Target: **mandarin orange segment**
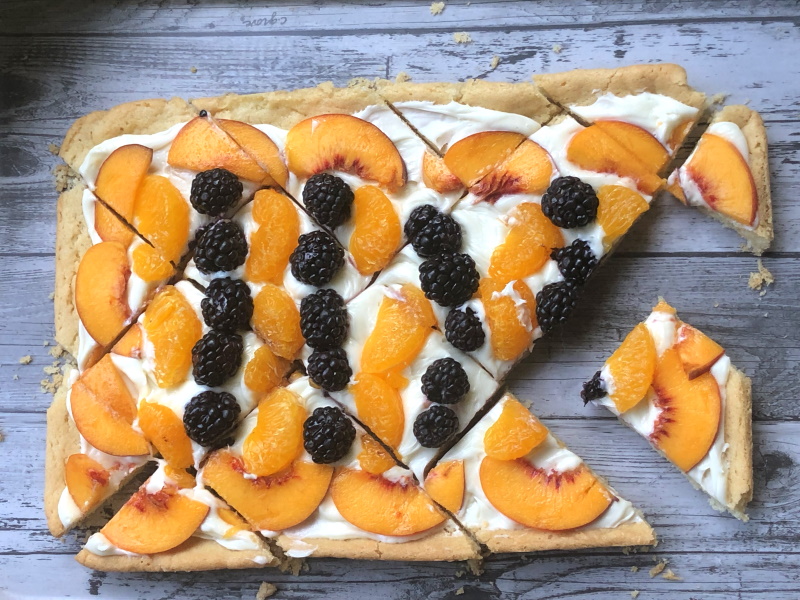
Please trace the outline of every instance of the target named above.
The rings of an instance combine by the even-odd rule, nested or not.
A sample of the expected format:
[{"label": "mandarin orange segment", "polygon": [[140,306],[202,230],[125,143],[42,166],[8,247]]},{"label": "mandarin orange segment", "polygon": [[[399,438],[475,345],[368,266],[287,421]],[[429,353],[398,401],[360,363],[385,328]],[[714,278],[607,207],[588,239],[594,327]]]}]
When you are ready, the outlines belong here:
[{"label": "mandarin orange segment", "polygon": [[293,360],[305,342],[300,327],[300,313],[294,301],[285,290],[273,284],[266,283],[254,300],[254,308],[252,323],[256,332],[275,354],[289,360]]},{"label": "mandarin orange segment", "polygon": [[438,463],[425,477],[424,487],[429,496],[436,502],[452,513],[457,513],[463,504],[465,485],[465,468],[462,459]]},{"label": "mandarin orange segment", "polygon": [[139,407],[139,426],[145,436],[155,447],[168,464],[177,469],[185,469],[191,467],[194,463],[191,441],[186,433],[183,422],[169,407],[153,402],[143,401]]},{"label": "mandarin orange segment", "polygon": [[113,347],[111,351],[116,354],[123,356],[134,358],[142,358],[143,338],[142,328],[139,323],[135,323]]},{"label": "mandarin orange segment", "polygon": [[353,396],[359,420],[384,443],[393,448],[397,447],[402,440],[405,422],[403,403],[400,393],[381,376],[368,373],[359,373],[355,379],[355,383],[350,387],[350,391]]},{"label": "mandarin orange segment", "polygon": [[548,431],[528,409],[515,399],[507,399],[499,417],[487,430],[484,436],[484,448],[487,456],[506,461],[524,457],[548,437]]},{"label": "mandarin orange segment", "polygon": [[605,249],[610,248],[621,236],[625,234],[642,213],[647,211],[650,207],[647,201],[636,191],[623,186],[607,185],[601,187],[597,194],[599,203],[596,220],[603,229],[604,234],[603,241]]},{"label": "mandarin orange segment", "polygon": [[411,363],[421,350],[436,323],[436,319],[430,302],[420,289],[410,284],[406,284],[390,295],[384,296],[378,311],[375,327],[363,345],[361,359],[361,370],[366,373],[383,373],[387,371],[401,369]]},{"label": "mandarin orange segment", "polygon": [[444,156],[444,162],[449,171],[455,175],[466,187],[471,187],[502,164],[526,138],[523,134],[503,131],[487,131],[473,134],[458,141],[449,148]]},{"label": "mandarin orange segment", "polygon": [[288,197],[274,190],[258,190],[254,197],[252,215],[259,228],[251,235],[249,252],[244,269],[248,280],[257,283],[280,283],[300,234],[300,219],[297,209]]},{"label": "mandarin orange segment", "polygon": [[678,328],[675,347],[678,352],[685,371],[690,380],[695,378],[709,371],[714,364],[724,355],[725,351],[720,345],[700,331],[688,324],[683,324]]},{"label": "mandarin orange segment", "polygon": [[216,122],[249,156],[253,158],[268,175],[261,181],[262,185],[278,185],[284,188],[288,181],[288,170],[281,156],[280,149],[268,135],[255,127],[243,122],[231,120],[220,119]]},{"label": "mandarin orange segment", "polygon": [[244,440],[242,455],[247,472],[259,476],[269,476],[289,467],[293,461],[299,457],[303,449],[303,425],[307,415],[304,407],[297,396],[291,391],[284,388],[277,388],[259,403],[256,425]]},{"label": "mandarin orange segment", "polygon": [[202,337],[202,325],[189,301],[173,286],[166,286],[154,297],[143,316],[142,322],[148,341],[152,344],[154,352],[154,374],[159,387],[168,388],[183,382],[190,372],[192,365],[192,349],[197,341]]},{"label": "mandarin orange segment", "polygon": [[491,199],[504,194],[530,194],[539,195],[546,191],[553,174],[553,165],[548,152],[531,140],[525,139],[500,165],[472,186],[469,190],[475,195]]},{"label": "mandarin orange segment", "polygon": [[398,465],[395,461],[382,445],[368,434],[361,435],[361,450],[357,456],[361,469],[377,476]]},{"label": "mandarin orange segment", "polygon": [[268,346],[264,345],[258,348],[245,366],[244,377],[244,384],[260,399],[279,385],[289,370],[290,361],[276,355]]},{"label": "mandarin orange segment", "polygon": [[65,464],[65,483],[70,495],[75,503],[82,512],[87,512],[96,506],[107,495],[110,478],[110,473],[100,464],[85,454],[76,453],[69,456]]},{"label": "mandarin orange segment", "polygon": [[638,404],[645,396],[652,382],[657,358],[655,345],[652,337],[645,323],[640,323],[628,334],[623,342],[606,362],[613,384],[613,391],[610,395],[619,413],[624,413]]},{"label": "mandarin orange segment", "polygon": [[660,172],[668,162],[670,157],[666,148],[650,133],[637,125],[617,120],[598,120],[594,124],[641,161],[648,169],[654,173]]},{"label": "mandarin orange segment", "polygon": [[537,326],[535,297],[528,286],[522,281],[516,281],[512,284],[504,284],[490,278],[483,278],[480,283],[479,293],[486,315],[486,319],[490,332],[490,340],[494,356],[501,360],[514,360],[531,347],[535,330]]},{"label": "mandarin orange segment", "polygon": [[423,183],[428,187],[440,193],[446,193],[455,191],[462,188],[461,181],[450,171],[442,158],[434,154],[428,150],[423,151],[422,167]]},{"label": "mandarin orange segment", "polygon": [[370,275],[384,268],[397,250],[402,238],[402,228],[399,217],[388,197],[377,186],[363,186],[355,190],[352,208],[354,228],[349,243],[349,249],[358,270],[364,275]]}]

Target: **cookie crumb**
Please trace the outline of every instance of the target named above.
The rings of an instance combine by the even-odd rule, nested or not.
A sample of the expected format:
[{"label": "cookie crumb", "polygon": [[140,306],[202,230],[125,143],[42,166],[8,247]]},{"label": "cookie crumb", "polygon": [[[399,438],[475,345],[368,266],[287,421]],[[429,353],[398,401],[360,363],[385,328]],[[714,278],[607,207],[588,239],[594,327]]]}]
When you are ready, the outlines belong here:
[{"label": "cookie crumb", "polygon": [[760,295],[762,296],[766,294],[766,287],[774,283],[775,280],[773,275],[763,264],[762,259],[757,260],[757,272],[751,272],[748,281],[748,285],[751,289],[760,291]]},{"label": "cookie crumb", "polygon": [[59,154],[60,150],[60,146],[53,143],[49,143],[48,146],[48,151],[52,154],[57,156]]},{"label": "cookie crumb", "polygon": [[62,358],[66,352],[66,351],[63,347],[56,343],[56,344],[51,347],[48,352],[54,358]]},{"label": "cookie crumb", "polygon": [[667,562],[666,560],[662,560],[652,568],[650,569],[649,574],[651,578],[653,578],[660,574],[666,568]]},{"label": "cookie crumb", "polygon": [[723,93],[717,93],[712,96],[709,100],[712,105],[721,105],[725,101],[729,94]]},{"label": "cookie crumb", "polygon": [[64,164],[54,166],[53,173],[55,180],[55,190],[60,193],[63,192],[69,188],[72,178],[70,168]]},{"label": "cookie crumb", "polygon": [[303,569],[305,562],[305,560],[301,558],[286,558],[279,564],[279,568],[282,572],[286,573],[290,573],[296,576],[300,574]]},{"label": "cookie crumb", "polygon": [[639,590],[634,590],[630,592],[630,594],[632,599],[636,599],[639,596],[640,592]]},{"label": "cookie crumb", "polygon": [[714,308],[718,308],[720,306],[719,302],[715,302],[713,305]]},{"label": "cookie crumb", "polygon": [[463,586],[455,590],[455,594],[456,596],[463,595],[465,592],[465,590]]},{"label": "cookie crumb", "polygon": [[256,594],[256,600],[265,600],[270,597],[274,595],[277,591],[277,587],[270,583],[266,582],[262,582]]},{"label": "cookie crumb", "polygon": [[50,293],[48,296],[49,300],[53,301],[55,297],[55,291],[51,292]]},{"label": "cookie crumb", "polygon": [[454,41],[458,44],[467,44],[472,42],[472,39],[469,33],[465,32],[454,32],[453,37]]},{"label": "cookie crumb", "polygon": [[454,575],[458,578],[458,577],[462,577],[467,572],[462,569],[460,569],[456,571]]},{"label": "cookie crumb", "polygon": [[560,44],[557,43],[552,46],[552,51],[557,54],[560,54],[563,48],[561,44]]},{"label": "cookie crumb", "polygon": [[683,578],[682,578],[677,575],[670,569],[666,569],[666,570],[661,576],[663,579],[671,581],[683,581]]},{"label": "cookie crumb", "polygon": [[444,11],[445,7],[445,2],[433,2],[430,6],[430,11],[431,15],[435,16],[439,15]]},{"label": "cookie crumb", "polygon": [[403,83],[411,81],[412,79],[410,75],[404,71],[400,71],[397,75],[395,79],[396,83]]},{"label": "cookie crumb", "polygon": [[471,559],[467,560],[467,567],[470,573],[476,576],[482,575],[484,571],[483,564],[483,559]]},{"label": "cookie crumb", "polygon": [[19,380],[19,375],[14,373],[13,378],[14,381]]},{"label": "cookie crumb", "polygon": [[191,67],[190,68],[190,72],[193,73],[193,74],[197,72],[197,68],[193,66]]},{"label": "cookie crumb", "polygon": [[29,364],[31,363],[33,359],[31,355],[25,355],[19,359],[19,363],[25,365]]},{"label": "cookie crumb", "polygon": [[630,571],[634,573],[635,573],[639,571],[639,567],[635,565],[631,567]]},{"label": "cookie crumb", "polygon": [[496,55],[494,55],[491,60],[490,64],[490,68],[493,70],[497,68],[497,67],[500,63],[500,57]]}]

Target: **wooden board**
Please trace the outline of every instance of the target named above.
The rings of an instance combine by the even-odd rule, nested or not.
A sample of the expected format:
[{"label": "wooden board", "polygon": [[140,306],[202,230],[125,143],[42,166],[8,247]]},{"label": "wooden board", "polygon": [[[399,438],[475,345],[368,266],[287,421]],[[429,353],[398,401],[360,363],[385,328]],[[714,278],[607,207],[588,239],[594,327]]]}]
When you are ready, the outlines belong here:
[{"label": "wooden board", "polygon": [[[799,160],[800,16],[795,2],[605,2],[601,0],[514,2],[449,2],[441,16],[431,16],[428,2],[388,2],[372,6],[298,1],[274,7],[232,2],[190,6],[182,2],[134,3],[5,0],[0,7],[0,250],[3,265],[0,292],[0,451],[6,462],[0,481],[0,597],[253,598],[261,580],[278,584],[278,598],[456,598],[463,587],[464,598],[567,597],[623,599],[638,589],[643,599],[797,598],[800,594],[800,404],[797,391],[800,368],[800,182]],[[746,286],[756,259],[739,251],[740,238],[695,212],[665,200],[655,207],[598,275],[569,328],[541,343],[512,377],[511,390],[528,401],[552,429],[650,517],[662,540],[654,552],[629,556],[617,550],[492,557],[481,577],[470,576],[460,564],[402,564],[313,560],[300,578],[270,570],[197,574],[106,574],[87,571],[71,559],[87,533],[81,531],[61,542],[48,536],[42,512],[44,413],[51,398],[38,387],[53,359],[42,342],[52,340],[54,193],[51,170],[58,162],[47,146],[60,141],[71,121],[88,112],[147,96],[198,96],[306,86],[330,79],[342,86],[352,77],[393,77],[403,70],[416,81],[459,79],[526,80],[532,72],[655,61],[677,61],[687,68],[691,83],[708,94],[721,92],[762,112],[768,125],[777,243],[763,261],[778,279],[763,297]],[[684,318],[717,338],[754,381],[756,489],[749,524],[711,511],[704,498],[632,433],[599,411],[581,407],[579,388],[661,294],[667,296]],[[682,582],[647,575],[656,558],[665,558]],[[463,46],[452,41],[454,31],[468,31],[474,42]],[[494,54],[501,59],[496,70],[488,67]],[[31,354],[29,366],[18,361]]]}]

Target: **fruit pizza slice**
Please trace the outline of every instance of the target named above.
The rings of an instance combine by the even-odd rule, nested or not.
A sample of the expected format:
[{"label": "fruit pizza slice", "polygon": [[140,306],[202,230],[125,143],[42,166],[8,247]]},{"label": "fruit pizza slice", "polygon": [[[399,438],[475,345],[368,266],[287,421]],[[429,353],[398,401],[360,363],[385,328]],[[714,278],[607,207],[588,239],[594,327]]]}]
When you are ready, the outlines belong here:
[{"label": "fruit pizza slice", "polygon": [[661,299],[648,318],[633,329],[603,367],[584,387],[582,394],[584,401],[608,408],[626,424],[650,441],[651,445],[684,473],[695,487],[709,495],[712,506],[746,520],[745,508],[752,496],[751,381],[734,366],[722,347],[694,327],[680,321],[674,309]]},{"label": "fruit pizza slice", "polygon": [[199,477],[262,534],[271,538],[290,557],[324,556],[396,560],[455,560],[478,557],[477,548],[438,506],[437,502],[451,510],[459,509],[464,495],[463,470],[451,467],[429,480],[425,490],[417,484],[409,471],[393,464],[377,470],[374,440],[306,377],[299,377],[289,385],[273,390],[244,421],[236,432],[233,444],[212,453],[200,471]]},{"label": "fruit pizza slice", "polygon": [[265,540],[251,530],[250,525],[187,471],[173,468],[164,461],[158,461],[157,469],[139,489],[99,531],[91,535],[76,558],[84,566],[103,571],[185,571],[257,567],[277,564],[278,560],[272,555]]},{"label": "fruit pizza slice", "polygon": [[654,545],[655,534],[640,512],[597,476],[581,458],[569,450],[511,394],[506,394],[444,457],[440,465],[455,462],[463,463],[467,492],[462,508],[454,513],[459,522],[492,552],[519,552],[613,546]]},{"label": "fruit pizza slice", "polygon": [[685,163],[670,176],[670,191],[684,203],[700,208],[744,237],[754,253],[759,254],[768,249],[773,239],[772,211],[767,153],[767,136],[761,116],[750,108],[740,105],[724,107],[716,116]]}]

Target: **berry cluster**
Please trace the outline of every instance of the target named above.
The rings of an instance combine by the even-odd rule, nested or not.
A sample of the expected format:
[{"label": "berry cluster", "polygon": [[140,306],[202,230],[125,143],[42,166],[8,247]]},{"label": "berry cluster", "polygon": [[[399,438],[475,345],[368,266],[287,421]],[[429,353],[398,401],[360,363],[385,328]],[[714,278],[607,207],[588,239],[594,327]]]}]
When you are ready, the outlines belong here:
[{"label": "berry cluster", "polygon": [[355,438],[356,432],[354,425],[341,409],[330,406],[316,408],[312,414],[304,423],[303,429],[304,447],[315,463],[324,464],[334,463],[346,456]]},{"label": "berry cluster", "polygon": [[347,337],[348,327],[348,316],[343,298],[335,291],[330,289],[322,289],[302,299],[300,310],[300,327],[307,344],[314,350],[307,361],[307,371],[310,378],[323,389],[329,392],[340,391],[346,387],[352,375],[352,371],[345,350],[341,347]]},{"label": "berry cluster", "polygon": [[422,390],[429,401],[435,403],[429,408],[418,415],[414,422],[413,430],[416,438],[423,447],[432,448],[438,448],[452,439],[458,430],[459,424],[458,418],[455,412],[443,404],[455,404],[462,400],[470,388],[469,380],[466,372],[460,363],[452,358],[448,357],[437,360],[430,364],[422,377]]}]

